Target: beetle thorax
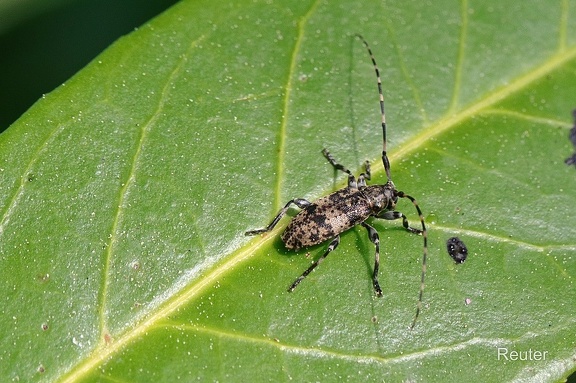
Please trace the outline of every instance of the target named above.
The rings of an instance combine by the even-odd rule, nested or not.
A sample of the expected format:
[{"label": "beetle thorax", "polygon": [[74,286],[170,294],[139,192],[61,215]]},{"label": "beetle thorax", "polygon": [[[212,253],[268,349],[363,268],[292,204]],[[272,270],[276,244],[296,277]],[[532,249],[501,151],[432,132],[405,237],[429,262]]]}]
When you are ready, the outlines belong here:
[{"label": "beetle thorax", "polygon": [[383,211],[390,210],[394,210],[398,198],[395,193],[396,189],[392,181],[388,181],[385,185],[371,185],[359,188],[369,201],[374,214],[377,214]]}]

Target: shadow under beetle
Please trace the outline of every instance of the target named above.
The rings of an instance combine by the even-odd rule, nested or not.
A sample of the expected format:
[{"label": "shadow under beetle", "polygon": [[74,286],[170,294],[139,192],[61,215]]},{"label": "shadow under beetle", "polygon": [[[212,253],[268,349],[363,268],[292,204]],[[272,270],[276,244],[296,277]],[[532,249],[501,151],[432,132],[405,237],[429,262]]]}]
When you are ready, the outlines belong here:
[{"label": "shadow under beetle", "polygon": [[[378,297],[383,296],[378,280],[380,245],[379,235],[375,229],[365,221],[370,217],[391,220],[402,219],[403,227],[410,232],[422,235],[424,241],[421,280],[416,313],[410,328],[414,327],[421,310],[426,270],[427,248],[427,232],[422,212],[414,198],[397,189],[391,179],[390,165],[387,155],[386,127],[382,84],[377,64],[368,43],[361,35],[355,35],[362,41],[368,52],[376,73],[379,96],[383,142],[382,160],[388,181],[383,185],[367,185],[366,180],[371,180],[370,163],[365,161],[365,171],[356,179],[350,170],[337,162],[327,150],[323,149],[322,154],[334,168],[348,174],[348,186],[312,202],[299,198],[292,199],[283,207],[266,228],[248,231],[244,235],[257,235],[271,231],[285,214],[292,203],[302,210],[290,221],[281,238],[288,250],[297,250],[331,240],[324,254],[290,285],[287,291],[292,292],[304,278],[322,262],[340,244],[340,234],[357,225],[361,225],[367,229],[370,240],[375,246],[375,261],[372,279],[375,292]],[[408,198],[416,208],[422,228],[421,230],[409,226],[407,218],[404,214],[395,210],[398,198]]]}]

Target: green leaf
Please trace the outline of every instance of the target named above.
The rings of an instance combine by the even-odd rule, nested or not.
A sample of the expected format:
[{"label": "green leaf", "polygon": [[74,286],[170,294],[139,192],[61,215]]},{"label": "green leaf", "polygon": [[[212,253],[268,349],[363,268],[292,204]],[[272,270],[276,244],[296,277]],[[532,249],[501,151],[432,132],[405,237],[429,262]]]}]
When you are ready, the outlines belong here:
[{"label": "green leaf", "polygon": [[[0,370],[5,380],[81,382],[101,381],[429,381],[515,381],[559,381],[575,369],[575,229],[572,208],[576,194],[576,169],[562,163],[574,150],[568,139],[576,85],[575,9],[569,1],[504,4],[498,1],[461,2],[459,9],[452,2],[363,4],[344,0],[332,3],[306,1],[278,3],[241,1],[228,5],[204,1],[184,1],[116,43],[65,84],[42,99],[0,137],[0,286],[5,293],[0,312]],[[386,182],[379,158],[381,143],[376,83],[371,62],[353,33],[361,31],[372,46],[384,83],[392,176],[398,188],[417,198],[429,227],[429,253],[423,309],[415,328],[408,330],[416,308],[422,258],[422,238],[406,233],[399,222],[372,221],[380,234],[382,299],[375,298],[370,279],[374,249],[362,227],[343,233],[340,246],[290,295],[286,287],[325,251],[326,243],[297,253],[286,250],[278,237],[288,219],[266,236],[244,237],[244,231],[265,226],[289,199],[299,197],[313,200],[345,184],[345,177],[332,169],[319,152],[325,147],[357,174],[365,158],[373,162],[373,184]],[[470,249],[467,262],[456,266],[446,252],[446,239],[458,235]],[[415,227],[419,220],[409,200],[397,205]]]}]

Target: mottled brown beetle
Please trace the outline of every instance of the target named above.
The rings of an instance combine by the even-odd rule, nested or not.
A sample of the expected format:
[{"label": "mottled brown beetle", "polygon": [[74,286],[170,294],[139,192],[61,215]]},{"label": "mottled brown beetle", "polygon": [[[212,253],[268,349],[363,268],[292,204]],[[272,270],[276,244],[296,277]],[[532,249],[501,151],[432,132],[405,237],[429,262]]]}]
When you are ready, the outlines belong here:
[{"label": "mottled brown beetle", "polygon": [[[326,149],[321,152],[334,168],[348,174],[348,186],[329,195],[312,202],[299,198],[291,200],[284,206],[268,226],[262,229],[247,231],[245,235],[256,235],[271,231],[285,214],[292,204],[302,209],[290,222],[281,237],[287,249],[295,250],[319,244],[332,239],[324,254],[290,285],[288,291],[292,292],[303,279],[313,270],[339,245],[341,233],[359,224],[367,229],[371,241],[375,246],[375,261],[372,279],[376,295],[381,298],[382,292],[378,281],[379,259],[379,236],[376,230],[365,221],[371,217],[389,220],[402,219],[403,227],[411,233],[422,234],[424,243],[420,289],[416,313],[411,326],[413,329],[421,309],[426,269],[427,247],[427,232],[422,213],[415,199],[401,191],[397,190],[391,179],[390,166],[386,149],[386,127],[382,86],[379,70],[372,52],[366,40],[360,35],[356,35],[363,43],[367,49],[376,73],[380,99],[381,123],[383,135],[383,144],[382,159],[387,178],[386,185],[367,185],[366,180],[371,180],[370,163],[365,161],[365,171],[356,179],[350,170],[337,162]],[[398,198],[407,198],[412,202],[418,213],[422,230],[410,227],[406,215],[395,210]]]}]

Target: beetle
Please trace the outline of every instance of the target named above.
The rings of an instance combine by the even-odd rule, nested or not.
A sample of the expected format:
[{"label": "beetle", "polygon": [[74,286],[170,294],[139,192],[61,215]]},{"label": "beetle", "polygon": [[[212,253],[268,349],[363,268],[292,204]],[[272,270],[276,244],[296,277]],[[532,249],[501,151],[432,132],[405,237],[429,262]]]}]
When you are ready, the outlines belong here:
[{"label": "beetle", "polygon": [[[366,220],[371,217],[388,220],[402,219],[402,225],[409,232],[422,235],[424,241],[420,287],[416,313],[410,328],[414,327],[421,310],[428,250],[427,231],[422,212],[415,198],[397,189],[392,180],[389,160],[387,154],[386,123],[381,79],[379,70],[371,49],[367,42],[360,34],[356,35],[367,49],[377,77],[383,140],[382,161],[388,181],[382,185],[367,185],[366,181],[371,179],[370,163],[366,161],[364,165],[365,171],[356,179],[350,170],[336,161],[326,148],[321,153],[334,168],[347,174],[348,178],[347,186],[313,202],[300,198],[291,199],[277,214],[267,227],[245,232],[247,236],[262,234],[271,231],[278,223],[292,205],[296,205],[301,210],[290,222],[280,237],[287,249],[296,251],[331,240],[323,255],[317,260],[299,277],[290,286],[287,291],[292,292],[306,276],[316,268],[340,244],[340,234],[358,225],[365,227],[370,240],[375,246],[375,259],[372,277],[372,283],[377,297],[382,297],[383,294],[378,281],[380,250],[380,241],[378,233]],[[417,211],[422,229],[417,229],[410,226],[407,217],[402,213],[395,210],[399,198],[405,198],[411,201]]]}]

